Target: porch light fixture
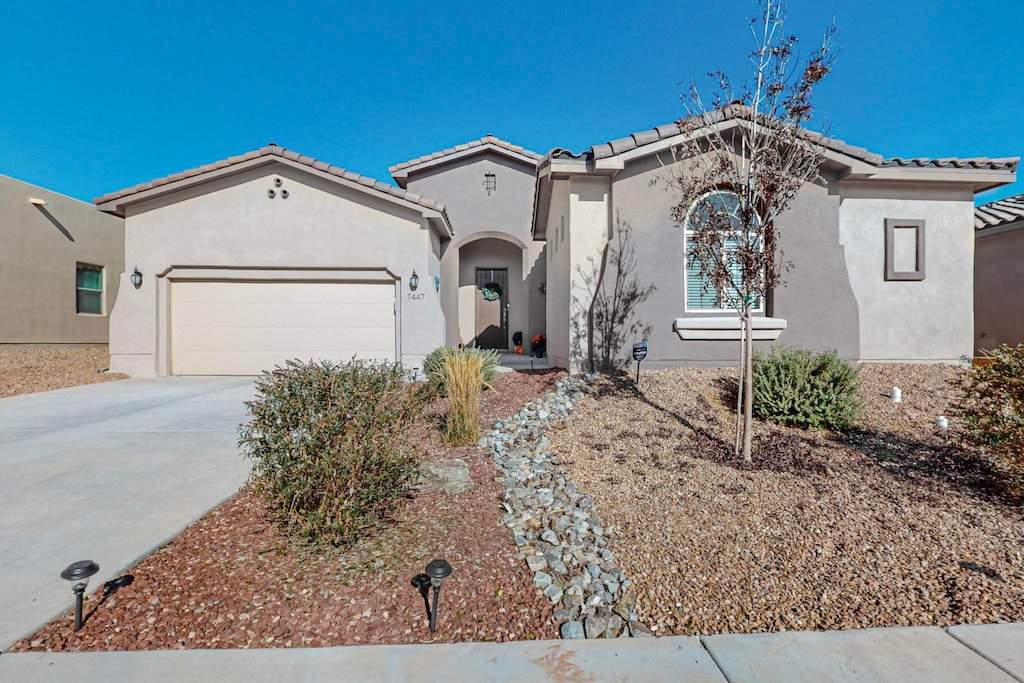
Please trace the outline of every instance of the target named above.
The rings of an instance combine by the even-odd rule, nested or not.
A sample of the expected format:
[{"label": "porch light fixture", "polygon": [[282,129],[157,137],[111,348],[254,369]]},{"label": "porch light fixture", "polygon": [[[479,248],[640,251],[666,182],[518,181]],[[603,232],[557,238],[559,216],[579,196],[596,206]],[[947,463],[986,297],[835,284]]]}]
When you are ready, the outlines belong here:
[{"label": "porch light fixture", "polygon": [[491,192],[496,190],[496,175],[493,173],[485,173],[484,175],[483,186],[486,190],[489,197]]},{"label": "porch light fixture", "polygon": [[141,286],[143,278],[142,274],[136,266],[130,276],[130,281],[133,286],[137,289]]},{"label": "porch light fixture", "polygon": [[82,619],[83,595],[90,578],[99,571],[99,565],[89,559],[70,564],[61,574],[61,578],[71,582],[76,601],[75,607],[74,628],[76,632],[81,629]]},{"label": "porch light fixture", "polygon": [[440,282],[440,277],[436,275],[433,277],[434,283],[435,292],[439,292]]},{"label": "porch light fixture", "polygon": [[414,269],[412,275],[409,280],[409,284],[410,290],[414,291],[418,288],[419,284],[419,277]]}]

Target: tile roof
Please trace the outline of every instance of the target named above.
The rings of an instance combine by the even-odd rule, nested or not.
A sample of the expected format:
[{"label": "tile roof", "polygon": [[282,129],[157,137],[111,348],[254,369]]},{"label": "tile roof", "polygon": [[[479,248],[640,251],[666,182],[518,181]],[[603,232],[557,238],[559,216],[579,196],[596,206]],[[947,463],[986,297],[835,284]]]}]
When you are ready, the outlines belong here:
[{"label": "tile roof", "polygon": [[975,229],[980,230],[1005,225],[1024,220],[1024,193],[975,207]]},{"label": "tile roof", "polygon": [[488,133],[483,138],[475,140],[394,165],[389,168],[389,172],[392,173],[425,163],[466,151],[476,147],[481,147],[487,145],[493,145],[502,149],[539,161],[543,158],[541,155],[514,144],[502,140]]},{"label": "tile roof", "polygon": [[[932,159],[928,158],[885,158],[864,148],[855,146],[835,138],[828,138],[817,132],[805,130],[803,134],[806,138],[827,148],[878,167],[896,167],[967,168],[1015,171],[1020,157],[988,159],[984,157],[959,159],[955,158]],[[545,161],[552,159],[602,159],[618,155],[637,148],[679,135],[683,132],[681,121],[634,133],[622,138],[591,147],[578,154],[557,147],[546,155]],[[708,113],[711,122],[716,123],[749,115],[749,108],[741,105],[731,105]]]},{"label": "tile roof", "polygon": [[340,167],[298,153],[271,143],[268,146],[226,159],[144,183],[99,197],[93,200],[95,204],[101,204],[130,196],[141,192],[205,174],[258,158],[271,156],[283,158],[358,184],[377,191],[439,212],[448,218],[444,204],[364,175],[348,171]]}]

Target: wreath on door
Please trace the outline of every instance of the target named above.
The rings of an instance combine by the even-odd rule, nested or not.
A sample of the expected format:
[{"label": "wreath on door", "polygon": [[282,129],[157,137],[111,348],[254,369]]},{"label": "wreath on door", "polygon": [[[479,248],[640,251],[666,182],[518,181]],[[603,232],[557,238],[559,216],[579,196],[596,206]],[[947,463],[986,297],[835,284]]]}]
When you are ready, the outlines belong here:
[{"label": "wreath on door", "polygon": [[494,283],[480,288],[483,296],[486,301],[496,301],[501,297],[500,290]]}]

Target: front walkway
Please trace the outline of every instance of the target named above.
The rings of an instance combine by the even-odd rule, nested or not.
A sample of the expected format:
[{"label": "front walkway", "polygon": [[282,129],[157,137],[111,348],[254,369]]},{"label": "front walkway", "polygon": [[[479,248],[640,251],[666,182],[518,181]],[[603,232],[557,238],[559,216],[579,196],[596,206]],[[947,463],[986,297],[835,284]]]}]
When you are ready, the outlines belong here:
[{"label": "front walkway", "polygon": [[548,357],[539,358],[528,355],[524,352],[523,354],[517,354],[510,352],[500,352],[501,360],[501,364],[499,368],[499,372],[507,372],[514,371],[551,369]]},{"label": "front walkway", "polygon": [[978,683],[1024,681],[1024,623],[940,628],[869,629],[852,631],[653,638],[579,641],[536,641],[500,644],[481,643],[344,647],[313,649],[202,650],[143,652],[24,654],[0,654],[0,681],[35,682],[72,679],[79,683],[145,679],[149,683],[192,680],[249,683],[286,681],[436,681],[442,679],[497,682],[604,681],[677,682],[681,681],[818,683],[823,681],[964,682]]}]

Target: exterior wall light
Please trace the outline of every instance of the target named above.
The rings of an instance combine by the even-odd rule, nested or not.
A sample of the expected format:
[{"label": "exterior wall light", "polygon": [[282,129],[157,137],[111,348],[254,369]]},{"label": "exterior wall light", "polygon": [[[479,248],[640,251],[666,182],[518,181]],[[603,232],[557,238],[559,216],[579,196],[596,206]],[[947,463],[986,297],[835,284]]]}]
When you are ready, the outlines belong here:
[{"label": "exterior wall light", "polygon": [[440,284],[440,277],[436,275],[435,275],[433,279],[434,279],[434,284],[435,292],[439,292]]},{"label": "exterior wall light", "polygon": [[484,173],[483,186],[486,190],[489,197],[493,190],[494,192],[496,189],[496,175],[493,173]]},{"label": "exterior wall light", "polygon": [[409,284],[410,290],[414,291],[418,288],[419,284],[419,278],[414,268],[412,275],[409,280]]},{"label": "exterior wall light", "polygon": [[130,281],[133,286],[137,289],[141,286],[143,278],[142,274],[136,266],[130,276]]},{"label": "exterior wall light", "polygon": [[99,571],[99,565],[89,559],[70,564],[61,574],[61,578],[71,582],[73,591],[76,597],[74,627],[75,632],[81,629],[82,619],[83,595],[90,578]]}]

